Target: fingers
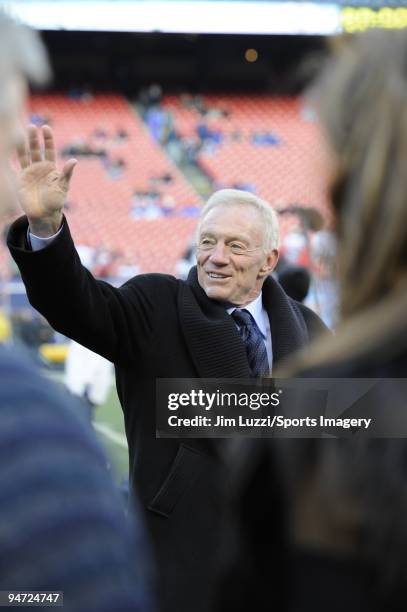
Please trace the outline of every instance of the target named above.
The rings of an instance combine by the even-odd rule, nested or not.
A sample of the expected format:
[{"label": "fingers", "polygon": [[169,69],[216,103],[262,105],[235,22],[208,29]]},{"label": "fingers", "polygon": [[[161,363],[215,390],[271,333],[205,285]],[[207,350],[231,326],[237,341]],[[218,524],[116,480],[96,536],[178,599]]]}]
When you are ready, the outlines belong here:
[{"label": "fingers", "polygon": [[56,152],[54,139],[52,130],[49,126],[45,125],[41,127],[44,141],[44,152],[45,160],[50,161],[56,164]]},{"label": "fingers", "polygon": [[40,142],[37,129],[35,125],[30,125],[28,128],[28,136],[29,150],[31,155],[31,159],[32,163],[38,162],[42,161],[42,155],[40,146]]},{"label": "fingers", "polygon": [[60,181],[64,189],[67,190],[75,167],[77,163],[77,159],[69,159],[64,165],[61,176]]},{"label": "fingers", "polygon": [[20,164],[23,169],[28,167],[31,163],[40,162],[44,159],[53,163],[56,163],[57,158],[55,144],[52,129],[47,125],[42,126],[42,135],[44,143],[44,153],[41,149],[40,138],[37,127],[34,125],[29,125],[27,132],[28,134],[28,144],[26,137],[17,145],[17,152]]},{"label": "fingers", "polygon": [[17,146],[17,154],[21,168],[23,169],[27,168],[30,164],[30,158],[28,150],[27,141],[26,137],[24,136],[19,142]]}]

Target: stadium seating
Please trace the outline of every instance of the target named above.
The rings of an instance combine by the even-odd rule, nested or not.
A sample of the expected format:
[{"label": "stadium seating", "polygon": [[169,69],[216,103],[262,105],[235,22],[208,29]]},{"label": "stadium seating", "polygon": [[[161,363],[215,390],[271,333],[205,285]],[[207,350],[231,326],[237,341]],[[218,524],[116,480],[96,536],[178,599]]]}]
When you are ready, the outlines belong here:
[{"label": "stadium seating", "polygon": [[[121,252],[121,262],[130,261],[136,264],[141,272],[157,271],[164,272],[173,272],[175,264],[181,255],[194,228],[194,219],[182,216],[182,208],[200,205],[200,198],[161,149],[151,138],[144,125],[123,97],[116,95],[102,95],[72,99],[64,95],[34,95],[29,102],[31,115],[45,117],[54,129],[59,152],[79,139],[91,142],[93,146],[106,149],[111,160],[123,159],[125,164],[124,171],[120,177],[114,178],[109,175],[101,160],[96,157],[79,157],[79,163],[75,171],[70,192],[67,215],[76,243],[96,247],[100,245],[112,251]],[[170,218],[148,219],[134,219],[129,216],[133,190],[148,190],[150,177],[170,172],[174,180],[159,190],[174,197],[176,204],[174,215]],[[3,248],[0,271],[3,275],[7,272],[6,256]],[[128,137],[120,141],[113,139],[118,130],[125,130]],[[107,135],[107,139],[95,138],[94,131],[101,128]]]},{"label": "stadium seating", "polygon": [[[197,157],[197,162],[205,173],[209,175],[217,187],[230,187],[236,185],[248,185],[255,189],[256,194],[272,203],[278,210],[297,203],[303,207],[313,207],[320,211],[329,226],[330,218],[326,193],[326,153],[323,140],[313,114],[304,99],[266,96],[211,96],[202,97],[203,104],[209,111],[204,119],[188,98],[180,96],[167,96],[164,100],[164,107],[172,113],[178,134],[183,138],[196,138],[198,124],[203,121],[210,130],[221,134],[221,144],[203,148]],[[296,221],[288,216],[283,219],[283,231],[287,231]],[[253,144],[254,139],[261,140],[266,132],[273,144]],[[226,112],[226,117],[221,116]]]},{"label": "stadium seating", "polygon": [[[76,244],[101,247],[120,253],[119,262],[136,264],[141,272],[158,271],[172,273],[193,232],[195,220],[182,214],[183,209],[202,204],[199,196],[158,144],[149,134],[146,126],[123,97],[118,95],[78,96],[72,99],[65,94],[34,95],[29,102],[32,116],[47,118],[54,129],[59,152],[79,141],[90,143],[93,148],[105,149],[110,160],[124,160],[124,171],[117,177],[109,175],[102,158],[80,156],[70,190],[68,216]],[[204,121],[207,128],[220,136],[220,143],[203,147],[197,157],[197,163],[211,179],[215,188],[246,185],[281,210],[293,204],[318,208],[329,225],[330,220],[326,195],[326,153],[320,133],[311,113],[302,99],[253,96],[205,96],[202,101],[209,111]],[[173,216],[154,219],[134,219],[129,214],[134,191],[148,191],[151,177],[170,173],[174,180],[159,187],[161,193],[174,199],[175,207]],[[166,96],[162,106],[172,114],[177,135],[182,139],[196,139],[201,115],[185,96]],[[296,217],[287,215],[282,218],[283,235],[299,222]],[[6,274],[6,256],[3,248],[0,254],[0,274]],[[126,131],[127,138],[119,139],[115,136],[119,130]],[[268,144],[259,142],[266,132],[271,140]],[[98,130],[105,133],[106,137],[95,134]]]}]

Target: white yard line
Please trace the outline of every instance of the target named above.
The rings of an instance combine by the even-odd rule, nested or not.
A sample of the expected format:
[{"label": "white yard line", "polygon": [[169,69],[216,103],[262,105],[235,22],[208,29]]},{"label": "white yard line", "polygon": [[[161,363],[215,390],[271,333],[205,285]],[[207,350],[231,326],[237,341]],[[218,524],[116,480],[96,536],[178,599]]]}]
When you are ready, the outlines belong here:
[{"label": "white yard line", "polygon": [[105,436],[118,445],[123,448],[128,448],[126,437],[122,434],[117,432],[111,428],[108,424],[101,422],[94,422],[93,425],[97,431]]}]

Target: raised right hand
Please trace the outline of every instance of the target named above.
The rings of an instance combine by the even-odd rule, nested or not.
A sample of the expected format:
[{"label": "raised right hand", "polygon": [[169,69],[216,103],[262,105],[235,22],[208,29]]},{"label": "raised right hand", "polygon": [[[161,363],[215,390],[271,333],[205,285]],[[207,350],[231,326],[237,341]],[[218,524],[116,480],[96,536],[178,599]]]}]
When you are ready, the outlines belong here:
[{"label": "raised right hand", "polygon": [[56,166],[56,149],[52,129],[48,126],[43,126],[41,130],[44,144],[44,148],[41,152],[39,131],[36,126],[30,125],[28,129],[28,142],[23,143],[18,147],[17,152],[21,167],[21,173],[19,179],[19,199],[22,209],[27,215],[32,233],[38,236],[49,236],[57,232],[62,222],[62,213],[73,171],[78,160],[69,159],[64,165],[61,171]]}]

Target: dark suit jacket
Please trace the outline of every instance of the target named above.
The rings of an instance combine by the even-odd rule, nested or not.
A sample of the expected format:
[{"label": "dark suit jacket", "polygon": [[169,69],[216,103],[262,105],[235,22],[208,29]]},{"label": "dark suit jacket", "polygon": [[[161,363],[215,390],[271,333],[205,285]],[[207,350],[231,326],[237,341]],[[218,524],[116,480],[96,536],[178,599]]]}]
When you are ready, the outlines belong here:
[{"label": "dark suit jacket", "polygon": [[[250,378],[250,373],[244,346],[233,322],[222,304],[209,299],[199,285],[194,268],[186,282],[161,274],[146,274],[135,277],[118,289],[96,280],[82,267],[66,222],[58,238],[43,250],[32,253],[26,245],[27,220],[24,216],[12,225],[8,239],[9,248],[20,269],[31,304],[43,314],[55,329],[102,355],[115,364],[118,393],[123,410],[129,447],[130,477],[147,511],[147,521],[153,538],[160,580],[162,610],[169,612],[195,612],[208,610],[213,581],[219,535],[220,502],[223,483],[219,459],[211,440],[155,439],[155,378]],[[300,348],[325,327],[311,310],[289,298],[272,278],[267,278],[263,290],[263,301],[270,318],[274,361],[281,362],[287,355]]]}]

